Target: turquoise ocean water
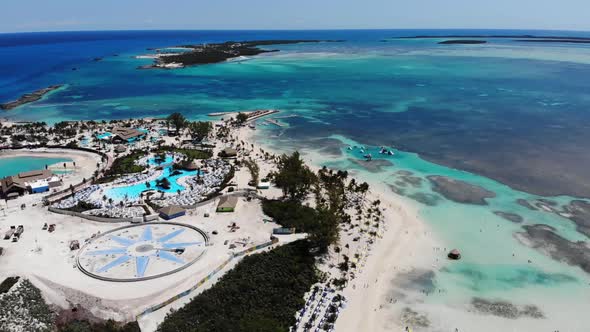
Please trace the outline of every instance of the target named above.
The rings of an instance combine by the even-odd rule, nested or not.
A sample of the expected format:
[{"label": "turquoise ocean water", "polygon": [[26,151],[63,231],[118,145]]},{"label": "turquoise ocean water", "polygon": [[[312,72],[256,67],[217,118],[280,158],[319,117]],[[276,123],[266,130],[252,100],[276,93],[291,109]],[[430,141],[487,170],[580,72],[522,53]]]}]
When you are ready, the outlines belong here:
[{"label": "turquoise ocean water", "polygon": [[[588,236],[579,231],[572,220],[541,208],[533,210],[517,203],[517,199],[533,202],[546,198],[561,208],[576,199],[587,200],[590,186],[590,92],[590,46],[581,44],[520,43],[510,40],[491,40],[485,45],[438,46],[439,39],[407,40],[392,37],[433,34],[518,34],[590,36],[584,32],[534,31],[466,31],[376,30],[372,31],[127,32],[35,34],[26,36],[0,35],[0,78],[0,97],[3,101],[48,84],[64,83],[68,86],[38,102],[1,115],[16,120],[57,122],[63,120],[102,119],[161,116],[178,110],[191,119],[207,119],[207,113],[267,108],[282,110],[276,118],[287,126],[281,128],[260,122],[258,137],[264,143],[282,151],[303,150],[318,152],[326,158],[313,163],[355,171],[357,176],[373,183],[384,183],[418,206],[419,212],[446,247],[461,248],[463,260],[435,269],[432,280],[435,294],[424,299],[426,303],[448,307],[466,306],[474,297],[538,306],[545,314],[553,331],[576,312],[590,309],[589,273],[561,257],[551,257],[545,248],[533,248],[523,245],[516,236],[528,226],[540,224],[551,226],[562,242],[587,244]],[[166,47],[183,43],[282,38],[342,39],[346,42],[277,46],[281,52],[257,56],[247,60],[173,70],[137,70],[151,60],[132,58],[150,47]],[[433,191],[428,175],[442,175],[486,188],[497,195],[482,206],[453,202]],[[358,150],[347,150],[348,145],[367,146],[378,160],[385,160],[380,167],[365,167],[350,159],[363,159]],[[590,249],[579,247],[569,254],[586,267],[590,264]],[[520,215],[522,222],[516,224],[493,213],[498,211]],[[381,145],[397,148],[394,157],[377,153]],[[404,183],[401,171],[411,171],[415,183]],[[577,308],[567,312],[558,309],[565,304]],[[50,54],[46,63],[34,54]],[[579,326],[590,326],[590,321],[582,317]],[[102,61],[91,61],[96,56],[104,57]]]}]

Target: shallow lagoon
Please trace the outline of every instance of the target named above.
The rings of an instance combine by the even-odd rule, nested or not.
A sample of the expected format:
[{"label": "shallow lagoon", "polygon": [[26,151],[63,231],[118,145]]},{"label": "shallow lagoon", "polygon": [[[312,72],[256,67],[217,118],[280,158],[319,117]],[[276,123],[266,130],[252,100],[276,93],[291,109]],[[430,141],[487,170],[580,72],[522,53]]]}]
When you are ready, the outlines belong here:
[{"label": "shallow lagoon", "polygon": [[[517,203],[518,198],[530,201],[545,199],[553,201],[560,205],[566,204],[576,197],[544,197],[521,192],[485,177],[435,164],[420,158],[417,154],[396,150],[394,156],[379,154],[380,147],[367,146],[361,151],[363,144],[334,134],[323,141],[332,153],[313,153],[313,164],[347,170],[362,180],[389,186],[418,207],[420,216],[425,220],[444,247],[434,251],[440,256],[438,262],[430,268],[434,271],[428,287],[418,284],[416,291],[429,293],[420,301],[422,308],[442,304],[452,307],[461,307],[475,298],[501,300],[522,305],[535,305],[558,321],[566,319],[573,311],[559,318],[555,317],[555,310],[565,303],[576,303],[582,308],[590,307],[588,300],[590,276],[579,267],[555,260],[541,252],[523,245],[515,236],[526,225],[544,224],[553,227],[556,234],[569,241],[589,241],[585,235],[577,231],[575,223],[548,211],[529,209]],[[495,193],[495,197],[486,199],[487,205],[462,204],[448,200],[432,189],[432,185],[426,178],[431,175],[439,175],[467,182],[479,186]],[[279,150],[292,150],[286,139],[277,138],[269,139],[264,137],[273,134],[277,129],[267,127],[256,135],[264,142]],[[517,224],[497,215],[493,211],[501,211],[518,214],[524,220]],[[459,248],[462,254],[461,261],[448,261],[445,254],[452,248]],[[370,152],[374,161],[365,162],[363,156]],[[428,197],[428,204],[417,198]],[[379,162],[377,170],[369,164]],[[317,142],[315,152],[321,151]],[[347,146],[357,146],[351,150]]]},{"label": "shallow lagoon", "polygon": [[0,178],[12,175],[15,175],[21,172],[24,172],[36,170],[45,169],[46,165],[49,166],[58,163],[71,162],[71,159],[65,158],[55,158],[33,157],[11,157],[7,158],[1,157],[0,160]]}]

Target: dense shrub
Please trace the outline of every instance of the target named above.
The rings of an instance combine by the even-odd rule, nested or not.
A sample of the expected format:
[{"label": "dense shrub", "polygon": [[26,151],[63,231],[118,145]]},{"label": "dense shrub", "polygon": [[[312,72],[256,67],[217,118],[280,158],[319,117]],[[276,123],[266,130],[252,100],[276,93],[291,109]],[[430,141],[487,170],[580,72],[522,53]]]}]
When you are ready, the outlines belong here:
[{"label": "dense shrub", "polygon": [[8,277],[1,283],[0,284],[0,294],[2,294],[8,292],[12,286],[18,282],[19,278],[20,277]]},{"label": "dense shrub", "polygon": [[268,200],[264,200],[262,204],[263,212],[268,216],[274,219],[274,221],[284,227],[289,227],[287,228],[295,227],[298,232],[314,232],[318,227],[318,214],[316,210],[310,207],[304,206],[295,201]]},{"label": "dense shrub", "polygon": [[304,306],[304,295],[318,279],[314,265],[315,260],[306,241],[301,240],[280,247],[268,252],[247,256],[213,286],[196,297],[184,307],[168,315],[157,331],[161,332],[192,331],[287,331],[295,322],[295,312]]},{"label": "dense shrub", "polygon": [[120,157],[114,160],[112,166],[108,171],[107,175],[135,173],[141,172],[146,169],[144,166],[138,165],[134,162],[143,156],[147,153],[139,151],[141,152],[135,152],[131,154],[126,156]]},{"label": "dense shrub", "polygon": [[111,320],[101,323],[92,323],[85,321],[77,320],[70,322],[66,325],[59,328],[58,331],[61,332],[139,332],[141,331],[137,322],[134,322],[125,324],[121,324]]}]

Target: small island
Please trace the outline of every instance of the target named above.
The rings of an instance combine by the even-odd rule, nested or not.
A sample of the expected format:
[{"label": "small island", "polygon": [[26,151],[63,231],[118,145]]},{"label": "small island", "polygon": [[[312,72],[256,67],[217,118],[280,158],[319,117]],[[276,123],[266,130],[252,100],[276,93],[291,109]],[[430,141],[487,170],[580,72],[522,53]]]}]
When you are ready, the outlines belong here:
[{"label": "small island", "polygon": [[[590,38],[584,37],[547,36],[525,35],[437,35],[418,35],[416,36],[412,36],[394,37],[390,39],[383,39],[382,42],[398,39],[442,39],[440,38],[449,39],[438,43],[439,44],[482,44],[488,42],[480,39],[511,39],[515,42],[528,42],[551,43],[590,43]],[[461,40],[451,40],[451,38],[461,39]],[[467,39],[462,39],[460,38],[469,38]]]},{"label": "small island", "polygon": [[195,45],[181,45],[177,48],[184,48],[190,50],[186,52],[176,53],[161,53],[151,56],[138,56],[139,58],[152,57],[156,60],[154,64],[140,67],[141,69],[160,68],[181,68],[187,66],[216,63],[226,61],[235,58],[247,56],[252,56],[264,53],[276,52],[280,51],[276,49],[269,50],[260,48],[259,46],[267,46],[271,45],[328,42],[341,42],[341,40],[260,40],[258,41],[248,41],[240,42],[230,41],[222,43]]},{"label": "small island", "polygon": [[586,44],[590,43],[590,38],[546,38],[548,39],[540,38],[535,38],[531,39],[521,39],[515,40],[513,41],[520,42],[528,42],[549,43],[573,43]]},{"label": "small island", "polygon": [[0,109],[6,110],[10,110],[22,105],[29,103],[34,102],[40,99],[45,95],[53,91],[58,89],[64,85],[51,85],[49,87],[37,90],[31,93],[24,94],[16,100],[6,103],[0,104]]},{"label": "small island", "polygon": [[483,40],[482,40],[462,39],[460,40],[447,40],[439,42],[438,44],[444,44],[442,45],[453,44],[468,44],[466,45],[473,44],[484,44],[488,42]]}]

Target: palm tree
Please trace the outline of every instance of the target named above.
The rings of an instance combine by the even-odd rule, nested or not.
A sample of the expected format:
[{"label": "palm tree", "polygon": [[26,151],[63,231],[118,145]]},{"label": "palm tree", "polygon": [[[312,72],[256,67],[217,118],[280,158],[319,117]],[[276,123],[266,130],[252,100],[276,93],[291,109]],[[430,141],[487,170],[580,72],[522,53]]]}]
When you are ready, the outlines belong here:
[{"label": "palm tree", "polygon": [[171,122],[174,126],[176,131],[177,136],[181,130],[185,127],[187,122],[185,117],[180,113],[179,112],[175,112],[175,113],[170,114],[167,119],[167,121]]}]

